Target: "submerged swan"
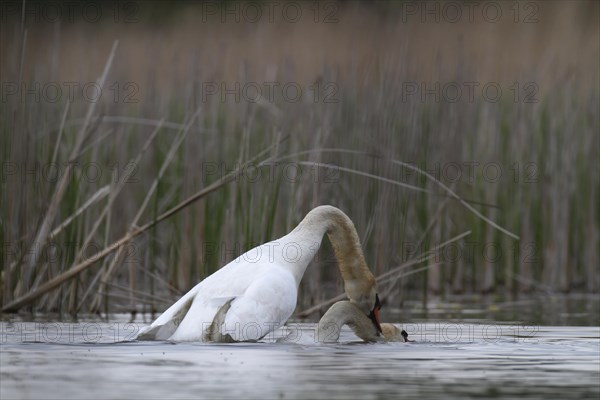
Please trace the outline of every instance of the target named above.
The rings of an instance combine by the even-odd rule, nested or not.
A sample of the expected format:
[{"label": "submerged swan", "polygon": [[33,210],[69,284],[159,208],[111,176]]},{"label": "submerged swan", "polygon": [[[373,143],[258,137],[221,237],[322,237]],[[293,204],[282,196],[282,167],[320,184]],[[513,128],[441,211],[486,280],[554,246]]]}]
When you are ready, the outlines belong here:
[{"label": "submerged swan", "polygon": [[168,309],[148,327],[142,330],[136,338],[140,340],[208,341],[222,342],[259,340],[285,323],[296,307],[298,286],[308,265],[320,247],[323,236],[326,232],[333,248],[344,283],[345,292],[352,303],[372,324],[374,329],[381,332],[378,313],[380,306],[375,280],[366,264],[355,227],[349,217],[334,206],[319,206],[310,211],[294,230],[281,238],[256,247],[243,254],[200,282]]},{"label": "submerged swan", "polygon": [[358,337],[368,342],[378,342],[383,341],[394,342],[398,341],[403,342],[408,342],[408,335],[403,329],[402,331],[394,325],[389,323],[382,323],[380,324],[383,335],[383,338],[372,322],[355,304],[349,301],[339,301],[332,306],[323,316],[318,324],[317,331],[317,338],[319,342],[337,342],[343,325],[348,325]]}]

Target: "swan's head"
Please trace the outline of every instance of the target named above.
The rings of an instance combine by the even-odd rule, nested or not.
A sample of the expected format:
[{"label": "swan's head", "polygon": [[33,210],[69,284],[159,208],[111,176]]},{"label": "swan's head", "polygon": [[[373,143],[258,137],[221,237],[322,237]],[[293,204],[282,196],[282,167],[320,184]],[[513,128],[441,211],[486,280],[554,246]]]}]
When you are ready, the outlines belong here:
[{"label": "swan's head", "polygon": [[379,317],[379,311],[381,307],[381,303],[376,288],[375,279],[369,274],[368,279],[347,281],[345,287],[350,301],[356,306],[370,319],[378,334],[382,334],[382,330]]},{"label": "swan's head", "polygon": [[400,329],[393,324],[388,323],[381,324],[383,332],[383,335],[386,341],[391,342],[411,342],[413,341],[408,339],[408,335],[406,331]]}]

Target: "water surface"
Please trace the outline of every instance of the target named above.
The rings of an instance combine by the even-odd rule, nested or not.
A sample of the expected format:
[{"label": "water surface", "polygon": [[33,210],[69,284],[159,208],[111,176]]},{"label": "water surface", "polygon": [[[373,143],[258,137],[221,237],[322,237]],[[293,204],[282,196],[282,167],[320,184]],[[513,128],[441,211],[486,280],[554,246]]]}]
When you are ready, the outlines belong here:
[{"label": "water surface", "polygon": [[[260,343],[216,344],[130,341],[141,324],[128,324],[122,315],[110,323],[92,321],[75,323],[37,322],[0,322],[0,399],[75,398],[208,398],[212,399],[251,398],[317,398],[338,399],[355,398],[368,399],[391,398],[445,399],[482,398],[597,399],[600,395],[600,327],[556,326],[535,326],[509,323],[419,322],[399,325],[409,332],[412,343],[367,344],[359,342],[350,330],[344,328],[340,344],[316,344],[313,337],[314,324],[291,324]],[[290,341],[278,344],[277,339],[289,335]]]}]

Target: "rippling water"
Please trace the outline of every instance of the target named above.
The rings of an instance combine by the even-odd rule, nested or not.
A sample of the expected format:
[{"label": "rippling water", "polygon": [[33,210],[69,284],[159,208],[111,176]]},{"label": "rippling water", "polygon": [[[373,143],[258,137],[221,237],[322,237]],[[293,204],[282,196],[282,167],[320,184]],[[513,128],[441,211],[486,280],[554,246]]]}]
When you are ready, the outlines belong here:
[{"label": "rippling water", "polygon": [[[415,342],[408,343],[364,344],[346,328],[338,344],[316,344],[312,335],[315,324],[293,324],[260,343],[220,344],[149,342],[130,341],[140,325],[127,323],[122,320],[111,323],[87,322],[74,323],[26,322],[0,322],[0,398],[251,398],[308,398],[347,399],[403,398],[440,399],[477,397],[506,398],[526,398],[595,399],[600,396],[600,327],[554,326],[526,326],[517,324],[425,322],[401,325]],[[286,343],[277,342],[283,335],[290,338]]]}]

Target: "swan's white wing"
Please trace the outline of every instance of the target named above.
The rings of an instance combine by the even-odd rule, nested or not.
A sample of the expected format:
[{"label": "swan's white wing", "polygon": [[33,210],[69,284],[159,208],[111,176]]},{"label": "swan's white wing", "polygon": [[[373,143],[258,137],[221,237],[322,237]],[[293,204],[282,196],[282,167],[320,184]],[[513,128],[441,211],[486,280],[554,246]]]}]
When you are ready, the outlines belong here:
[{"label": "swan's white wing", "polygon": [[262,338],[284,324],[292,314],[296,306],[297,296],[297,289],[294,278],[288,271],[278,268],[273,268],[252,283],[242,296],[238,297],[233,301],[220,330],[222,335],[228,334],[234,341],[254,341]]},{"label": "swan's white wing", "polygon": [[[196,295],[192,304],[187,313],[171,337],[175,341],[202,341],[220,307],[233,297],[234,298],[224,320],[224,324],[219,329],[222,335],[229,335],[231,339],[237,341],[258,340],[284,323],[293,312],[296,304],[297,290],[293,276],[288,271],[272,265],[256,265],[242,265],[236,269],[238,273],[233,281],[226,280],[213,281],[211,287],[207,286]],[[230,274],[223,274],[224,279]]]},{"label": "swan's white wing", "polygon": [[[232,298],[236,298],[232,304],[231,308],[234,314],[243,315],[242,306],[256,302],[253,307],[245,307],[250,313],[248,319],[256,320],[260,319],[260,323],[265,322],[274,322],[290,311],[282,323],[292,314],[296,299],[296,287],[293,283],[293,304],[291,311],[288,310],[289,304],[284,307],[279,306],[281,299],[272,294],[265,295],[261,301],[260,287],[268,293],[271,287],[285,287],[285,293],[292,294],[289,281],[291,274],[279,267],[277,257],[273,257],[273,243],[267,243],[248,251],[208,277],[193,288],[167,310],[147,328],[138,335],[138,339],[147,340],[163,340],[170,339],[178,341],[198,341],[203,340],[204,332],[208,329],[220,307]],[[259,281],[251,295],[244,300],[244,296],[248,288]],[[275,315],[269,315],[271,308],[275,309]],[[240,324],[248,321],[240,319]]]},{"label": "swan's white wing", "polygon": [[[148,327],[140,332],[136,338],[143,340],[167,340],[167,339],[192,341],[197,340],[202,340],[203,322],[210,324],[217,310],[229,299],[242,295],[251,282],[254,273],[262,269],[260,265],[247,265],[243,263],[239,263],[234,260],[199,283],[169,308]],[[172,337],[178,330],[182,323],[184,327],[183,332],[189,332],[182,337],[180,333]],[[193,327],[184,328],[189,324],[193,324]],[[192,315],[196,317],[191,319]]]}]

